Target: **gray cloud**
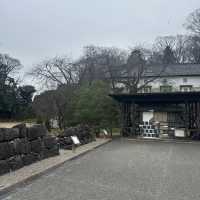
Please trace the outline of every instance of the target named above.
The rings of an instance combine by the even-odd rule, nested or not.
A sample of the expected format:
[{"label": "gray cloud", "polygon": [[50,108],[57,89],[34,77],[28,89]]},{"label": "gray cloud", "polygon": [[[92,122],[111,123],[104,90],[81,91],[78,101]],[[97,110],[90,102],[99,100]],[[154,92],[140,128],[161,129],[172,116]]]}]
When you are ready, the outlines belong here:
[{"label": "gray cloud", "polygon": [[200,7],[200,1],[198,0],[145,0],[59,0],[0,0],[0,52],[7,53],[20,59],[24,66],[24,70],[28,70],[33,64],[44,58],[62,54],[71,54],[75,57],[79,56],[84,45],[91,44],[110,46],[117,46],[122,48],[126,48],[141,43],[151,43],[157,36],[175,34],[184,32],[183,24],[187,15],[195,9]]}]

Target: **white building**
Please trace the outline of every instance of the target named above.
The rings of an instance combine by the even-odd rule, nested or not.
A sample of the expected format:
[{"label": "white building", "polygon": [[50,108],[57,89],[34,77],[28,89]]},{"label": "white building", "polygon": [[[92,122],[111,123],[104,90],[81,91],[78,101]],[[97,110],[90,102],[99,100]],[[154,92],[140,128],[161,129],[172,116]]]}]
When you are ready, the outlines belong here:
[{"label": "white building", "polygon": [[[139,86],[144,85],[148,80],[149,82],[138,93],[140,94],[130,94],[121,82],[116,85],[120,88],[120,92],[112,97],[116,99],[124,106],[124,110],[122,112],[124,115],[123,130],[129,130],[133,123],[148,123],[148,124],[156,122],[160,124],[160,129],[159,133],[166,133],[170,135],[172,131],[177,130],[177,134],[182,135],[182,136],[187,132],[187,136],[191,136],[195,131],[199,130],[199,123],[200,93],[200,64],[169,64],[165,68],[161,65],[148,66],[145,71],[140,81]],[[140,106],[140,113],[142,113],[142,118],[135,120],[131,122],[131,107],[134,103]],[[148,131],[148,134],[145,133],[145,135],[151,135]],[[126,77],[122,77],[122,79],[126,79]]]},{"label": "white building", "polygon": [[169,64],[162,72],[163,66],[161,65],[153,66],[149,66],[145,72],[140,84],[143,84],[145,80],[147,80],[152,79],[153,81],[143,88],[141,92],[145,93],[156,92],[179,92],[177,91],[185,92],[196,91],[200,91],[200,64]]}]

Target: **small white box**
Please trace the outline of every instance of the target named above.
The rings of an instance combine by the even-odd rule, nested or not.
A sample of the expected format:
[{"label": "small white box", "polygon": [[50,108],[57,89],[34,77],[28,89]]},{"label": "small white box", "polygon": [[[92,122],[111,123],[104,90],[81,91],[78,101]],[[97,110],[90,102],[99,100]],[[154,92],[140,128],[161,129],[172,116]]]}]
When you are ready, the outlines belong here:
[{"label": "small white box", "polygon": [[185,130],[183,129],[175,129],[175,137],[185,137]]}]

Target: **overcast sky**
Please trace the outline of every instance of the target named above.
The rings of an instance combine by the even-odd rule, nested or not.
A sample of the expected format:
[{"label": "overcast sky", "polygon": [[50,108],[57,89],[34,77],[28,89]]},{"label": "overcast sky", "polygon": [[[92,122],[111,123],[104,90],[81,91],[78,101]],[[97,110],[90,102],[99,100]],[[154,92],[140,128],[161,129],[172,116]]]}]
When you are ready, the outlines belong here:
[{"label": "overcast sky", "polygon": [[195,9],[200,7],[200,0],[0,0],[0,53],[7,53],[14,57],[19,58],[24,66],[24,70],[28,70],[32,65],[42,59],[57,55],[63,55],[68,54],[73,55],[74,58],[78,57],[81,53],[83,46],[90,44],[105,46],[114,46],[122,48],[127,48],[135,45],[142,44],[150,45],[154,40],[158,36],[175,34],[184,32],[183,24],[187,15]]}]

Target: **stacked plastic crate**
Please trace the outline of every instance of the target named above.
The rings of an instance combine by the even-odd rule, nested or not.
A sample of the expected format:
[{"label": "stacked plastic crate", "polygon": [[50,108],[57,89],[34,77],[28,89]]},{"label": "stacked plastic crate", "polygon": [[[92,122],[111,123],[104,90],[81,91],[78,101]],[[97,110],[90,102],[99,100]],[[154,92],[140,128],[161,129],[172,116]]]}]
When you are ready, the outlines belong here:
[{"label": "stacked plastic crate", "polygon": [[143,124],[139,125],[141,134],[143,137],[154,138],[159,137],[159,127],[153,124],[152,122],[146,121],[147,122],[143,122]]}]

